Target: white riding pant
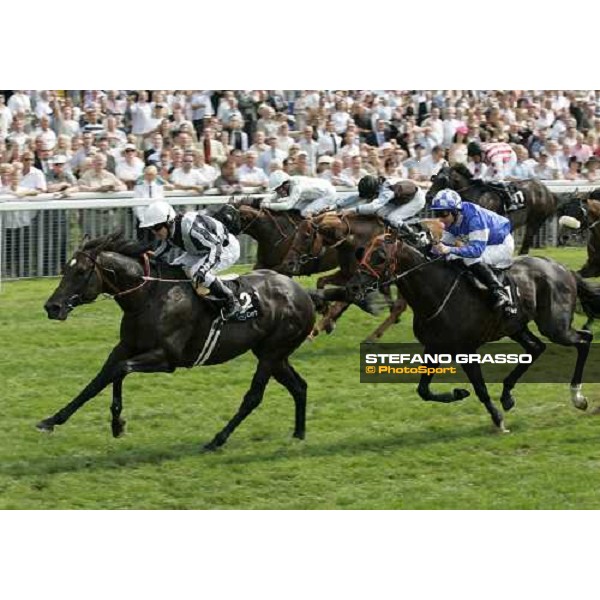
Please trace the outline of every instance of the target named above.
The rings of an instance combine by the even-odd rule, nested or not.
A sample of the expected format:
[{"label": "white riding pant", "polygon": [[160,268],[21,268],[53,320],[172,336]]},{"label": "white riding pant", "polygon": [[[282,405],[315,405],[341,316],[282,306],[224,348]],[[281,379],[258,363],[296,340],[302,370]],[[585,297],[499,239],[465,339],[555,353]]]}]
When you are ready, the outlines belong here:
[{"label": "white riding pant", "polygon": [[[487,245],[480,257],[474,258],[463,258],[466,265],[471,265],[480,262],[487,264],[493,267],[502,268],[507,268],[512,264],[514,249],[514,237],[509,233],[501,244],[493,245]],[[452,259],[462,258],[451,253],[447,258]]]}]

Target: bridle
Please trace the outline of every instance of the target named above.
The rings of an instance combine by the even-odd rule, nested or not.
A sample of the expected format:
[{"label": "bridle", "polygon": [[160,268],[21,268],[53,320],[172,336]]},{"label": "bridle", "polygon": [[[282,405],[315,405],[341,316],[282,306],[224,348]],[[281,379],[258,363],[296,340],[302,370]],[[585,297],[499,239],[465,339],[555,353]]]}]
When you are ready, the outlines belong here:
[{"label": "bridle", "polygon": [[[400,232],[393,242],[387,242],[385,238],[387,234],[376,236],[372,241],[359,263],[359,269],[368,272],[375,280],[373,283],[363,287],[357,297],[358,301],[364,300],[367,294],[380,288],[389,286],[391,284],[396,283],[414,272],[445,258],[443,255],[427,260],[397,275],[395,273],[398,266],[398,237],[405,237]],[[382,242],[385,252],[385,261],[381,270],[377,270],[369,264],[369,260],[379,242]],[[458,285],[462,272],[457,275],[442,301],[433,314],[424,320],[429,321],[438,316],[446,305],[450,297]],[[381,281],[387,275],[388,279]]]},{"label": "bridle", "polygon": [[[83,288],[85,290],[89,285],[92,275],[96,275],[102,287],[107,286],[113,293],[106,295],[112,298],[122,297],[141,289],[149,281],[153,280],[154,278],[149,277],[150,271],[149,258],[147,253],[142,254],[143,260],[144,273],[141,284],[125,290],[121,290],[109,279],[103,275],[104,272],[114,272],[113,270],[103,266],[98,262],[97,257],[83,250],[77,250],[73,256],[82,255],[92,262],[93,268],[89,272]],[[82,294],[78,293],[70,297],[66,303],[68,307],[72,309],[77,305],[73,303],[82,300]]]}]

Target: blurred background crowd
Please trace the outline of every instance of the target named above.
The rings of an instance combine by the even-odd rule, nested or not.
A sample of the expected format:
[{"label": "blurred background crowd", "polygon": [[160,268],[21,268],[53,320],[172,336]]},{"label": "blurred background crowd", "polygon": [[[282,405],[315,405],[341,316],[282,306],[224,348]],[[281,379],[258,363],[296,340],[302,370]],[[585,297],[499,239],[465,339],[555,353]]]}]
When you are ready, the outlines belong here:
[{"label": "blurred background crowd", "polygon": [[0,195],[25,196],[47,191],[65,195],[75,191],[107,193],[147,185],[140,195],[161,195],[163,189],[188,190],[201,194],[210,189],[216,193],[231,194],[246,190],[264,191],[270,173],[279,168],[290,174],[328,178],[336,187],[354,187],[365,174],[379,174],[392,179],[407,178],[426,183],[446,162],[468,164],[467,144],[503,141],[512,144],[519,158],[510,179],[537,178],[544,180],[598,180],[600,153],[600,91],[547,90],[437,91],[395,90],[237,90],[137,90],[0,90]]}]

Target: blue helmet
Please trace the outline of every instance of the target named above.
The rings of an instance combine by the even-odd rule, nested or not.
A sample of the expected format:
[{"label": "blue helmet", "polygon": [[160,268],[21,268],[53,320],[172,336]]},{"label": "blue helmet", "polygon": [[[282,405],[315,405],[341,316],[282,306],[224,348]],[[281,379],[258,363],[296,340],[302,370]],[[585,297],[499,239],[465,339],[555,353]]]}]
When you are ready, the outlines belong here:
[{"label": "blue helmet", "polygon": [[445,189],[438,192],[433,199],[431,206],[431,210],[435,211],[440,210],[448,210],[453,211],[462,209],[462,200],[459,194],[455,191],[451,189]]}]

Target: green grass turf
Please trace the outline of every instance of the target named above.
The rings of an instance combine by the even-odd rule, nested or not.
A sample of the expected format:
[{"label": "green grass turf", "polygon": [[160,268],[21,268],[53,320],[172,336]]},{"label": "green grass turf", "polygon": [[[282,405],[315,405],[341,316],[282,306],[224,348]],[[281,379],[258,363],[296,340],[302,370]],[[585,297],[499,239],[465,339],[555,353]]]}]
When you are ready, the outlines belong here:
[{"label": "green grass turf", "polygon": [[[292,440],[293,401],[277,383],[270,382],[262,406],[233,434],[225,448],[211,455],[199,451],[234,413],[249,384],[256,360],[250,354],[222,366],[151,375],[135,374],[124,380],[124,416],[128,422],[126,437],[116,440],[110,436],[110,392],[106,390],[51,435],[39,434],[33,425],[69,401],[93,377],[117,339],[120,311],[112,300],[76,309],[65,323],[47,320],[42,307],[58,280],[6,282],[0,295],[0,323],[3,347],[0,368],[2,418],[0,422],[0,508],[183,508],[206,509],[227,508],[288,509],[333,508],[600,508],[600,418],[571,407],[567,385],[538,384],[516,387],[517,407],[506,417],[511,434],[494,434],[487,413],[473,396],[452,405],[424,403],[417,396],[413,384],[371,385],[359,384],[359,343],[379,322],[352,307],[333,335],[303,345],[291,360],[309,384],[306,441]],[[551,256],[576,269],[585,261],[583,249],[536,251]],[[408,313],[383,341],[411,341],[411,318]],[[592,405],[598,404],[600,385],[584,386]],[[499,397],[500,384],[489,385],[495,401]]]}]

